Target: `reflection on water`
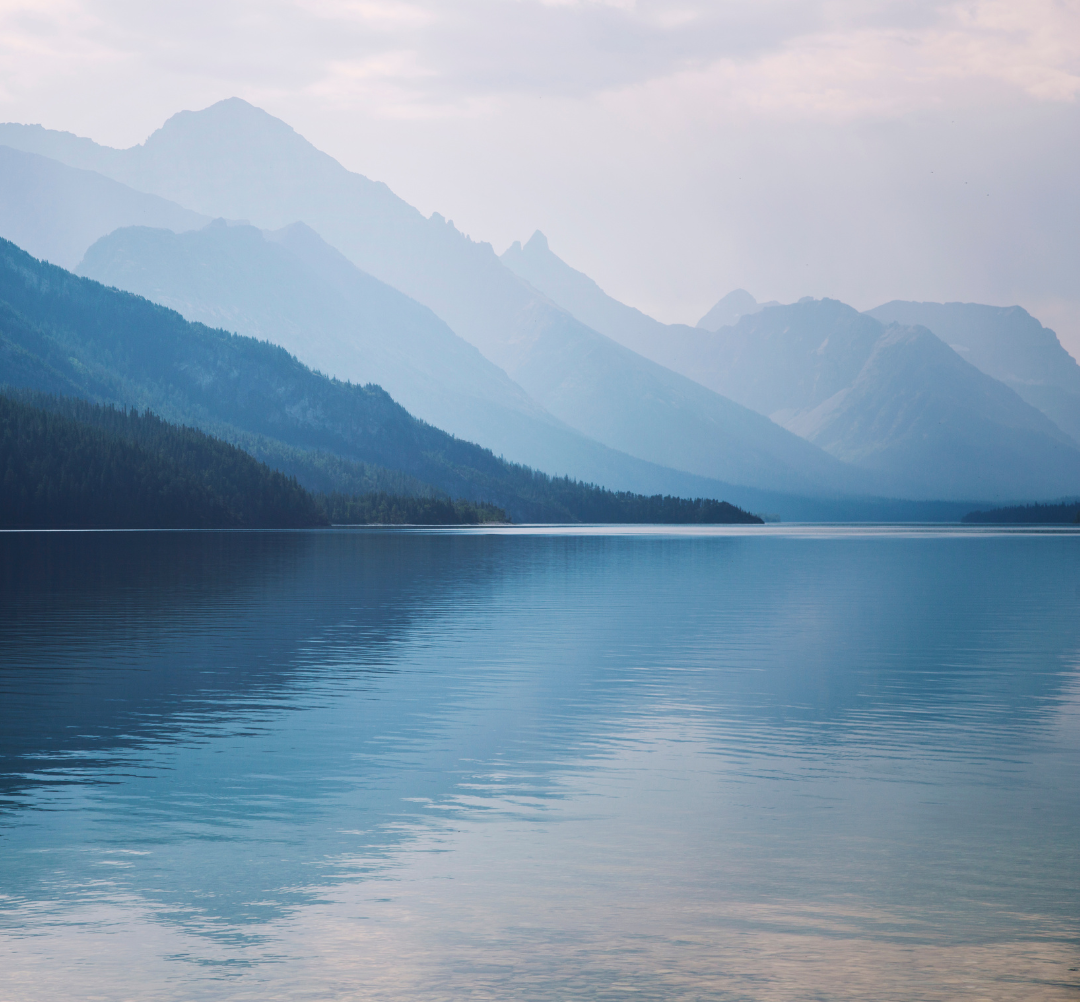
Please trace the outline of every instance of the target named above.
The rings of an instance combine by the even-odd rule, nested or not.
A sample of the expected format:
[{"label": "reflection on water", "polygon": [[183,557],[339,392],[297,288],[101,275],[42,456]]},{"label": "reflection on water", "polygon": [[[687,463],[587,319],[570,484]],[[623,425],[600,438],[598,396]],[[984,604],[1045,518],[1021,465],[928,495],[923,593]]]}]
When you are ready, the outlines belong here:
[{"label": "reflection on water", "polygon": [[766,528],[741,530],[0,534],[0,999],[607,999],[1066,999],[1080,991],[1080,698],[1080,534]]}]

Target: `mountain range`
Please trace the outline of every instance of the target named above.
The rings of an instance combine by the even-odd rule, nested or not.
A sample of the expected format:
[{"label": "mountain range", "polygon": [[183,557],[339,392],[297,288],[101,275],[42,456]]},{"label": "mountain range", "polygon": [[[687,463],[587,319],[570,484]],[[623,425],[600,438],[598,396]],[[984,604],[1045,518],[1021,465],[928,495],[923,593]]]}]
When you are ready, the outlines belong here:
[{"label": "mountain range", "polygon": [[267,234],[251,226],[217,221],[204,228],[181,234],[143,227],[121,228],[95,242],[82,261],[77,272],[175,309],[188,319],[281,345],[310,367],[342,380],[377,383],[414,415],[458,437],[484,443],[514,461],[598,480],[600,473],[626,487],[636,486],[634,464],[594,443],[552,417],[501,370],[458,336],[429,309],[358,269],[302,222]]},{"label": "mountain range", "polygon": [[274,469],[296,477],[309,490],[431,495],[433,491],[501,507],[516,521],[582,521],[609,507],[626,508],[625,500],[568,478],[554,478],[498,457],[478,445],[458,439],[413,417],[377,385],[358,386],[312,371],[279,346],[187,321],[174,311],[32,258],[9,241],[0,240],[0,385],[152,411],[167,420],[201,429],[242,448]]},{"label": "mountain range", "polygon": [[742,289],[723,297],[695,327],[661,324],[607,296],[596,283],[558,258],[538,231],[525,245],[515,244],[502,256],[506,264],[556,301],[643,354],[764,415],[847,462],[878,474],[886,488],[911,497],[1015,497],[1018,490],[1038,498],[1074,493],[1080,483],[1080,368],[1051,332],[1019,307],[999,308],[970,304],[891,303],[863,314],[840,302],[807,297],[794,305],[760,304]]},{"label": "mountain range", "polygon": [[261,228],[278,229],[301,220],[361,269],[424,304],[501,369],[556,419],[602,444],[646,461],[703,477],[773,491],[825,494],[867,494],[879,488],[875,478],[843,464],[751,411],[632,352],[584,324],[505,267],[488,244],[475,243],[436,213],[427,219],[384,186],[345,169],[278,120],[240,100],[229,99],[203,111],[178,113],[139,147],[117,151],[65,134],[28,126],[0,126],[0,143],[54,158],[77,168],[95,170],[141,191],[157,194],[210,216],[246,220]]},{"label": "mountain range", "polygon": [[988,375],[1006,384],[1031,405],[1041,411],[1074,439],[1080,443],[1080,365],[1061,345],[1056,335],[1019,306],[1002,307],[965,303],[921,303],[894,301],[868,311],[869,315],[885,323],[919,324],[931,330],[963,358]]},{"label": "mountain range", "polygon": [[154,195],[142,193],[93,171],[74,169],[47,157],[0,146],[0,234],[36,256],[71,270],[76,266],[89,246],[102,235],[122,226],[141,225],[182,231],[206,226],[209,218]]},{"label": "mountain range", "polygon": [[[427,308],[355,267],[302,222],[265,234],[248,225],[229,225],[223,219],[200,230],[181,234],[146,228],[121,228],[91,246],[77,271],[100,282],[137,293],[176,310],[187,318],[282,345],[308,365],[341,379],[377,383],[413,414],[457,436],[482,443],[513,461],[613,487],[644,492],[689,490],[691,478],[637,460],[590,439],[557,419]],[[749,416],[751,423],[785,445],[799,440],[747,411],[729,405],[737,420]],[[745,460],[731,480],[755,485]],[[726,489],[714,482],[711,493]]]},{"label": "mountain range", "polygon": [[381,184],[349,171],[272,116],[235,98],[198,112],[180,112],[141,145],[120,151],[36,126],[0,125],[0,208],[0,233],[69,268],[81,253],[80,272],[179,310],[185,317],[281,344],[305,363],[341,379],[378,383],[411,412],[460,437],[474,439],[514,460],[625,489],[706,494],[789,503],[795,494],[845,506],[850,500],[874,506],[869,495],[1002,502],[1080,491],[1080,370],[1048,330],[1022,310],[955,304],[891,303],[863,315],[836,301],[805,299],[789,306],[758,302],[742,289],[723,297],[695,326],[663,324],[617,301],[553,254],[541,233],[497,256],[490,245],[473,241],[437,213],[427,219]]}]

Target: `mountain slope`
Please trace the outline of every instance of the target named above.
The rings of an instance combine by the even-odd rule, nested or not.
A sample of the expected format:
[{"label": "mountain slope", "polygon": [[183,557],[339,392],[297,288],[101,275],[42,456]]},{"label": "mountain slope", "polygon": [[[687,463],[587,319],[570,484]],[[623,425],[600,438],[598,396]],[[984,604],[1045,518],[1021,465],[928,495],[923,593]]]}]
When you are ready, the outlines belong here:
[{"label": "mountain slope", "polygon": [[358,269],[303,223],[266,235],[252,227],[215,222],[202,230],[181,234],[144,228],[122,228],[92,245],[77,272],[177,310],[187,318],[282,345],[306,364],[340,379],[377,383],[414,415],[457,436],[480,442],[514,461],[622,489],[679,491],[676,474],[668,485],[658,485],[656,471],[585,438],[551,416],[501,370],[455,334],[427,308]]},{"label": "mountain slope", "polygon": [[979,373],[943,344],[922,336],[885,341],[886,328],[877,320],[835,300],[824,299],[783,306],[768,306],[714,331],[696,330],[693,339],[676,334],[667,342],[673,363],[716,392],[764,415],[844,461],[877,474],[886,490],[904,496],[950,498],[979,497],[1006,498],[1052,496],[1076,489],[1075,449],[1059,429],[1000,383],[979,384],[971,379]]},{"label": "mountain slope", "polygon": [[[994,403],[984,407],[973,387],[956,388],[954,419],[964,410],[964,431],[925,426],[910,408],[912,394],[927,394],[920,407],[931,408],[931,384],[943,404],[948,378],[966,382],[950,354],[919,338],[905,348],[880,344],[884,329],[869,319],[940,328],[964,358],[1004,383],[1075,435],[1080,435],[1080,369],[1051,333],[1017,307],[1006,310],[960,304],[891,303],[869,312],[869,318],[836,301],[810,301],[772,311],[741,289],[722,298],[692,330],[682,325],[665,325],[607,296],[594,281],[556,257],[539,231],[523,246],[517,242],[501,256],[505,264],[579,319],[639,353],[771,418],[847,461],[886,473],[895,489],[920,496],[971,496],[993,483],[996,496],[1009,496],[1017,490],[1037,496],[1045,485],[1071,481],[1053,476],[1054,464],[1070,462],[1053,430],[1035,420],[1006,395],[991,394]],[[998,426],[999,439],[982,441],[974,429],[989,435]],[[1017,434],[1034,436],[1022,446]]]},{"label": "mountain slope", "polygon": [[75,169],[48,158],[0,146],[0,235],[26,249],[34,256],[73,269],[91,244],[102,235],[122,226],[145,225],[180,231],[205,226],[207,218],[154,195],[144,194],[92,171]]},{"label": "mountain slope", "polygon": [[569,266],[552,252],[543,233],[536,231],[524,245],[517,241],[500,256],[501,262],[517,275],[527,281],[545,296],[586,325],[636,352],[655,359],[649,352],[672,339],[673,329],[681,333],[692,333],[693,329],[682,325],[666,325],[641,312],[607,295],[593,279]]},{"label": "mountain slope", "polygon": [[195,430],[168,424],[155,416],[97,406],[82,401],[26,394],[0,397],[0,528],[296,528],[326,524],[314,498],[294,481],[266,467],[241,450]]},{"label": "mountain slope", "polygon": [[966,362],[926,328],[891,326],[875,341],[871,353],[852,384],[792,420],[789,425],[836,456],[897,478],[915,497],[1056,497],[1080,490],[1080,451],[1044,416],[1003,385]]},{"label": "mountain slope", "polygon": [[718,389],[719,381],[713,379],[708,362],[714,341],[712,333],[723,327],[732,325],[743,315],[749,315],[776,303],[760,304],[745,290],[737,290],[720,300],[695,327],[679,324],[665,324],[608,296],[591,278],[568,265],[552,252],[545,236],[538,230],[524,245],[516,242],[500,257],[505,265],[584,324],[648,359],[726,396],[732,396],[727,391]]},{"label": "mountain slope", "polygon": [[754,314],[767,306],[779,305],[775,302],[761,303],[743,289],[734,290],[718,301],[694,327],[681,324],[665,324],[611,297],[589,276],[573,268],[551,251],[547,237],[538,229],[525,244],[516,241],[500,256],[500,260],[512,271],[586,325],[641,354],[659,360],[653,356],[678,357],[664,352],[676,352],[680,342],[698,343],[692,336],[696,330],[714,331],[734,324],[744,315]]},{"label": "mountain slope", "polygon": [[[282,348],[186,321],[173,311],[36,260],[7,241],[0,241],[0,364],[0,384],[81,395],[102,402],[152,408],[168,420],[181,421],[246,446],[252,438],[268,451],[286,455],[285,470],[323,455],[402,472],[453,496],[494,503],[518,520],[576,521],[573,505],[593,504],[595,491],[567,479],[556,479],[495,457],[489,450],[453,437],[413,417],[377,386],[355,386],[311,371]],[[687,478],[688,496],[718,497],[724,484]],[[671,472],[656,467],[656,475],[666,477]]]},{"label": "mountain slope", "polygon": [[539,230],[523,246],[517,241],[499,258],[508,268],[582,323],[643,357],[692,379],[696,379],[693,370],[695,361],[709,337],[701,331],[683,324],[667,325],[607,295],[590,277],[568,265],[550,250],[547,239]]},{"label": "mountain slope", "polygon": [[1056,496],[1080,486],[1080,454],[1059,428],[1003,384],[978,371],[924,328],[885,328],[880,322],[833,299],[767,308],[715,333],[705,378],[839,458],[885,475],[907,496],[952,498],[971,497],[1014,498]]},{"label": "mountain slope", "polygon": [[721,298],[698,322],[695,326],[704,330],[717,331],[722,327],[735,325],[742,316],[759,312],[767,306],[780,305],[777,301],[758,303],[754,297],[745,290],[736,289]]},{"label": "mountain slope", "polygon": [[515,323],[513,340],[498,352],[497,360],[532,396],[573,427],[589,427],[601,441],[633,454],[706,476],[723,474],[729,481],[759,487],[773,486],[781,473],[784,487],[809,493],[868,492],[875,481],[834,460],[766,418],[644,358],[584,326],[561,310],[555,314],[541,303],[523,310]]},{"label": "mountain slope", "polygon": [[184,112],[172,118],[142,145],[123,152],[96,148],[69,136],[26,127],[0,126],[0,139],[96,168],[140,190],[151,191],[214,216],[249,219],[257,225],[274,229],[302,219],[359,267],[429,307],[556,416],[581,433],[634,456],[702,476],[773,490],[824,493],[868,491],[876,482],[792,436],[645,359],[630,357],[623,347],[594,332],[541,295],[501,263],[490,246],[472,241],[437,214],[427,220],[384,186],[351,172],[301,138],[286,124],[235,98],[199,112]]},{"label": "mountain slope", "polygon": [[996,307],[979,304],[953,303],[940,304],[894,301],[869,311],[868,315],[883,322],[925,326],[980,370],[1009,386],[1031,405],[1039,409],[1075,440],[1080,443],[1080,365],[1061,345],[1055,333],[1018,306]]},{"label": "mountain slope", "polygon": [[884,330],[882,324],[835,300],[826,299],[773,307],[743,317],[733,326],[726,326],[710,333],[697,362],[701,382],[784,424],[794,414],[814,407],[854,381]]}]

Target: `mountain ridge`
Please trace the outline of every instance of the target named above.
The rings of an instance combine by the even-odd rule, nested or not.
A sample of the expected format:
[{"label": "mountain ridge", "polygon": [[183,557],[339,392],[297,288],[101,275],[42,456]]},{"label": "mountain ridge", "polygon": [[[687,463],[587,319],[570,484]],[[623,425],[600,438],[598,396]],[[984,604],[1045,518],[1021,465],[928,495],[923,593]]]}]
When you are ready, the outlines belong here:
[{"label": "mountain ridge", "polygon": [[997,307],[980,304],[952,302],[948,303],[908,302],[895,300],[868,311],[867,315],[883,321],[922,325],[933,331],[963,357],[988,375],[1006,384],[1030,404],[1045,414],[1080,444],[1080,365],[1061,344],[1056,334],[1019,306]]},{"label": "mountain ridge", "polygon": [[[301,219],[357,266],[427,306],[506,373],[557,418],[588,437],[643,460],[704,477],[760,489],[827,496],[881,492],[877,478],[843,464],[773,424],[741,412],[656,363],[626,356],[626,349],[582,324],[504,267],[489,244],[473,241],[436,213],[427,219],[381,184],[347,170],[280,121],[236,98],[200,111],[175,114],[141,146],[102,155],[65,137],[0,127],[0,142],[32,139],[38,148],[88,161],[139,190],[153,191],[212,216],[248,220],[263,228],[276,228]],[[650,429],[650,435],[628,434],[612,415],[631,415]],[[628,384],[637,387],[636,397],[627,395]],[[728,421],[739,434],[724,429]]]},{"label": "mountain ridge", "polygon": [[361,383],[376,382],[414,415],[457,436],[479,442],[516,462],[620,489],[656,489],[655,477],[642,481],[639,465],[560,423],[502,371],[456,334],[427,308],[358,269],[302,222],[268,234],[251,227],[216,221],[204,229],[183,234],[137,228],[124,228],[98,240],[88,251],[76,272],[176,309],[188,319],[277,343],[320,372]]},{"label": "mountain ridge", "polygon": [[139,192],[97,172],[68,166],[50,158],[0,145],[0,236],[11,240],[37,257],[69,269],[75,267],[87,249],[102,233],[127,225],[149,225],[177,231],[195,229],[207,224],[208,218],[158,196]]},{"label": "mountain ridge", "polygon": [[[911,496],[946,496],[981,491],[992,482],[994,497],[1041,496],[1069,489],[1073,481],[1053,476],[1054,469],[1071,469],[1075,461],[1061,427],[1080,429],[1080,370],[1052,335],[1023,311],[974,306],[892,303],[863,314],[835,300],[806,298],[793,305],[759,304],[743,289],[727,295],[692,329],[648,319],[607,297],[595,282],[558,259],[539,230],[524,246],[516,242],[503,256],[510,266],[567,309],[574,310],[651,358],[764,415],[846,461],[888,476],[892,491]],[[1011,370],[999,357],[996,369],[983,358],[982,373],[1020,396],[993,391],[998,418],[992,420],[982,405],[988,386],[978,387],[951,346],[942,351],[929,340],[916,336],[907,355],[898,349],[886,354],[890,364],[908,367],[908,379],[931,386],[940,399],[948,392],[939,384],[942,373],[949,372],[967,408],[965,417],[952,410],[953,417],[998,436],[996,450],[974,436],[962,447],[965,433],[939,425],[923,427],[923,461],[910,452],[917,446],[884,419],[901,398],[917,409],[918,385],[904,386],[881,370],[885,333],[884,312],[967,310],[996,318],[1000,327],[1018,319],[1027,328],[1014,335],[1038,350],[1011,352]],[[920,352],[937,360],[934,375],[907,356]],[[944,440],[955,430],[954,455],[946,457]],[[871,383],[882,396],[875,403],[866,394]],[[1044,469],[1027,461],[1031,455],[1042,456]],[[969,460],[977,453],[988,475]],[[996,334],[998,347],[1009,338],[1000,329]],[[964,339],[969,341],[973,322],[969,316]],[[950,330],[965,326],[954,316]],[[1025,401],[1035,409],[1026,413],[1019,402]],[[1045,355],[1041,370],[1034,362]]]},{"label": "mountain ridge", "polygon": [[[186,321],[174,311],[37,260],[7,241],[0,239],[0,383],[140,408],[151,407],[165,419],[183,422],[242,445],[261,437],[272,450],[300,449],[308,457],[322,452],[347,460],[402,472],[457,498],[495,503],[518,521],[574,521],[567,506],[588,498],[593,487],[507,462],[478,445],[457,439],[411,416],[377,385],[355,386],[313,372],[280,347]],[[728,485],[688,477],[684,496],[708,498],[727,493]],[[765,500],[798,503],[803,499],[763,494]]]}]

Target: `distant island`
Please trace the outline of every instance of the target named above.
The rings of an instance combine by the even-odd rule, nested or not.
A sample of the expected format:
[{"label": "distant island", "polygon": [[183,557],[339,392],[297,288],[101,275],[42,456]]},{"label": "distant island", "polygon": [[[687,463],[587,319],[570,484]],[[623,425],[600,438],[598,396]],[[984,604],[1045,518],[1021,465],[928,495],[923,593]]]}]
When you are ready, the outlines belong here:
[{"label": "distant island", "polygon": [[974,511],[964,515],[961,522],[971,524],[1061,524],[1080,523],[1080,500],[1043,504],[1038,503],[1019,506],[1013,506],[981,511]]},{"label": "distant island", "polygon": [[[37,392],[9,390],[0,395],[0,528],[61,528],[286,529],[351,524],[473,525],[511,521],[504,509],[490,502],[455,499],[431,489],[414,496],[378,491],[354,494],[309,492],[293,477],[272,468],[238,447],[199,430],[167,422],[155,414]],[[618,493],[563,478],[544,478],[550,490],[575,508],[577,522],[712,524],[761,524],[761,519],[723,501]]]}]

